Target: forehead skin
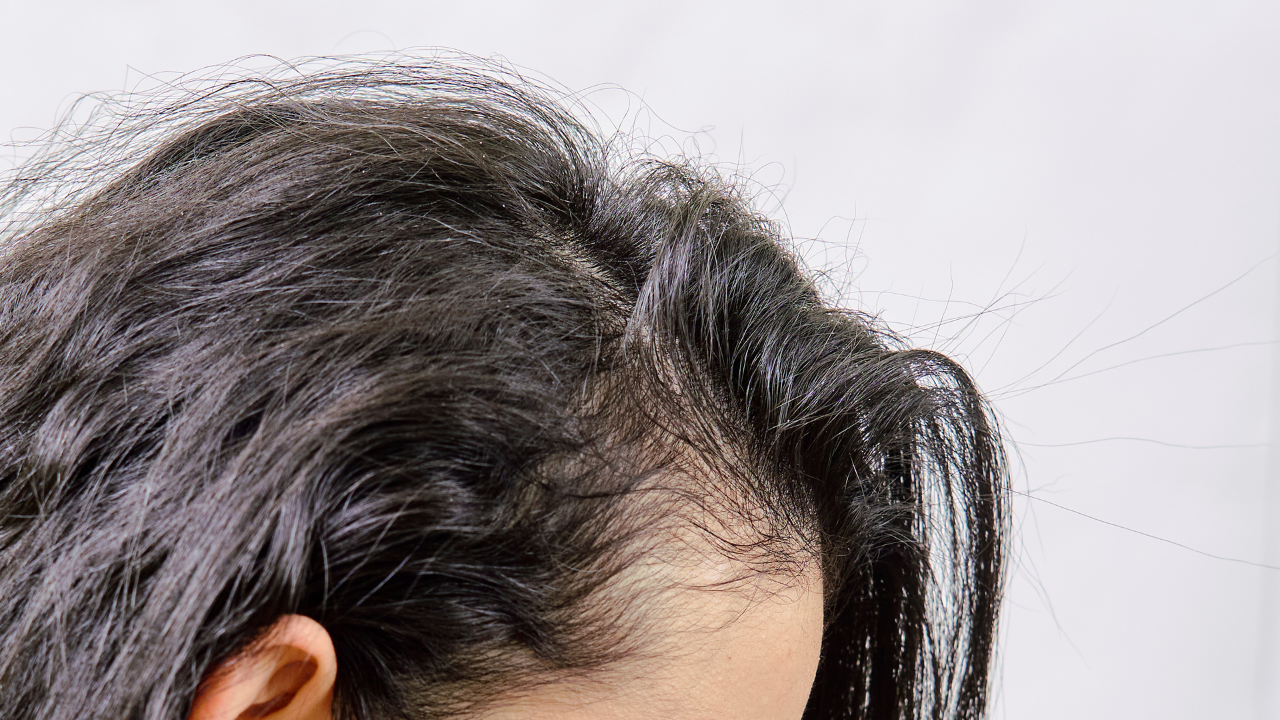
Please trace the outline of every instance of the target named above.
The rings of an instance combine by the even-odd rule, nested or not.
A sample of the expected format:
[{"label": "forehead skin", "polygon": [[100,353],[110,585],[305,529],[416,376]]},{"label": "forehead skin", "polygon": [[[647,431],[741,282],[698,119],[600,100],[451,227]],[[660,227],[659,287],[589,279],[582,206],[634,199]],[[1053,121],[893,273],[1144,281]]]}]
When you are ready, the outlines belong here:
[{"label": "forehead skin", "polygon": [[815,572],[784,587],[772,588],[749,599],[736,592],[694,591],[681,599],[678,613],[684,626],[672,635],[671,651],[631,672],[617,672],[609,682],[548,685],[483,715],[484,720],[783,720],[800,720],[818,667],[822,634],[822,591]]}]

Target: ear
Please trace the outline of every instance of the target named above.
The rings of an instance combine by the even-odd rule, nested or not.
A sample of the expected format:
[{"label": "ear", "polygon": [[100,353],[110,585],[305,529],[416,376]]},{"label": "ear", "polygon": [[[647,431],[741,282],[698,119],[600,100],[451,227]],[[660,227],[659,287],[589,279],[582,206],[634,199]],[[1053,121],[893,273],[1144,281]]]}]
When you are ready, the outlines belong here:
[{"label": "ear", "polygon": [[266,635],[264,640],[236,656],[225,661],[206,675],[189,715],[189,720],[330,720],[332,693],[336,676],[336,656],[330,636],[320,624],[308,617],[297,615],[281,616]]}]

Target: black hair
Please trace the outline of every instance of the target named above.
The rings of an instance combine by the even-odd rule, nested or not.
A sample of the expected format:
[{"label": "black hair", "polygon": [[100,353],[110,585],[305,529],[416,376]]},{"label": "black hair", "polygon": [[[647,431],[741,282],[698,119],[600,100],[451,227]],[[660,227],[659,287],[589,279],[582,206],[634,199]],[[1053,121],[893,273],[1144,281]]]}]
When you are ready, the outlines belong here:
[{"label": "black hair", "polygon": [[937,352],[908,348],[871,318],[825,302],[773,223],[756,213],[747,191],[700,160],[648,157],[597,131],[552,90],[476,61],[347,64],[291,78],[236,79],[119,120],[108,137],[67,141],[15,170],[4,189],[0,257],[0,717],[51,720],[185,717],[208,670],[252,644],[283,613],[307,614],[330,631],[337,654],[336,717],[416,719],[465,715],[523,686],[602,670],[644,653],[663,628],[648,588],[618,580],[678,527],[694,527],[713,550],[736,560],[743,576],[798,577],[804,567],[820,567],[826,615],[821,660],[805,718],[975,718],[984,714],[1000,596],[1006,513],[1004,465],[996,422],[965,370]]}]

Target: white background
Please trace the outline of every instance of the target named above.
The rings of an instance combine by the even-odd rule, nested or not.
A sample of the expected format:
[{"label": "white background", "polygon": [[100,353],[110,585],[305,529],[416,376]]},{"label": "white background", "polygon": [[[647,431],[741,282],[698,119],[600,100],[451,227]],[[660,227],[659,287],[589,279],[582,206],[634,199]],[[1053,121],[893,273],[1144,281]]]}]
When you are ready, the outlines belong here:
[{"label": "white background", "polygon": [[[993,717],[1043,720],[1093,718],[1280,719],[1280,666],[1264,662],[1280,603],[1262,596],[1280,573],[1213,557],[1133,532],[1139,531],[1219,556],[1280,565],[1280,553],[1265,549],[1264,528],[1279,519],[1265,492],[1276,408],[1280,221],[1280,2],[1079,0],[1069,2],[896,0],[814,3],[604,2],[263,2],[5,2],[0,60],[0,131],[6,139],[31,139],[81,92],[134,88],[147,74],[199,70],[251,53],[294,57],[444,46],[505,60],[578,91],[615,83],[636,96],[605,89],[587,96],[614,119],[740,167],[760,187],[762,207],[784,220],[850,303],[879,314],[917,342],[961,356],[997,402],[1017,448],[1018,528]],[[636,116],[637,97],[652,110]]]}]

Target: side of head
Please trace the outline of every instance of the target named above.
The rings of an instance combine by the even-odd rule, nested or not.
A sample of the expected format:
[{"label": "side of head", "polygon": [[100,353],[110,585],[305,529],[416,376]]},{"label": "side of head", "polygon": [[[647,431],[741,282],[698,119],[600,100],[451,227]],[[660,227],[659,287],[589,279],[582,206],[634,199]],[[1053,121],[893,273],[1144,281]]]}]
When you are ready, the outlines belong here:
[{"label": "side of head", "polygon": [[[166,117],[179,125],[151,153],[59,212],[11,224],[0,252],[0,715],[17,718],[180,718],[223,679],[226,661],[267,651],[283,617],[324,629],[334,652],[332,710],[336,717],[416,719],[498,713],[549,687],[618,688],[637,677],[660,677],[699,632],[714,633],[763,603],[808,589],[822,598],[821,662],[804,718],[974,717],[982,713],[998,602],[1004,513],[1000,441],[981,397],[960,367],[935,353],[905,349],[862,317],[826,306],[780,239],[736,188],[697,163],[660,161],[621,154],[536,88],[485,72],[426,64],[345,69],[253,88],[228,87],[199,106],[176,104]],[[652,692],[658,716],[679,717],[679,699]],[[725,618],[706,618],[704,598],[714,598]]]}]

